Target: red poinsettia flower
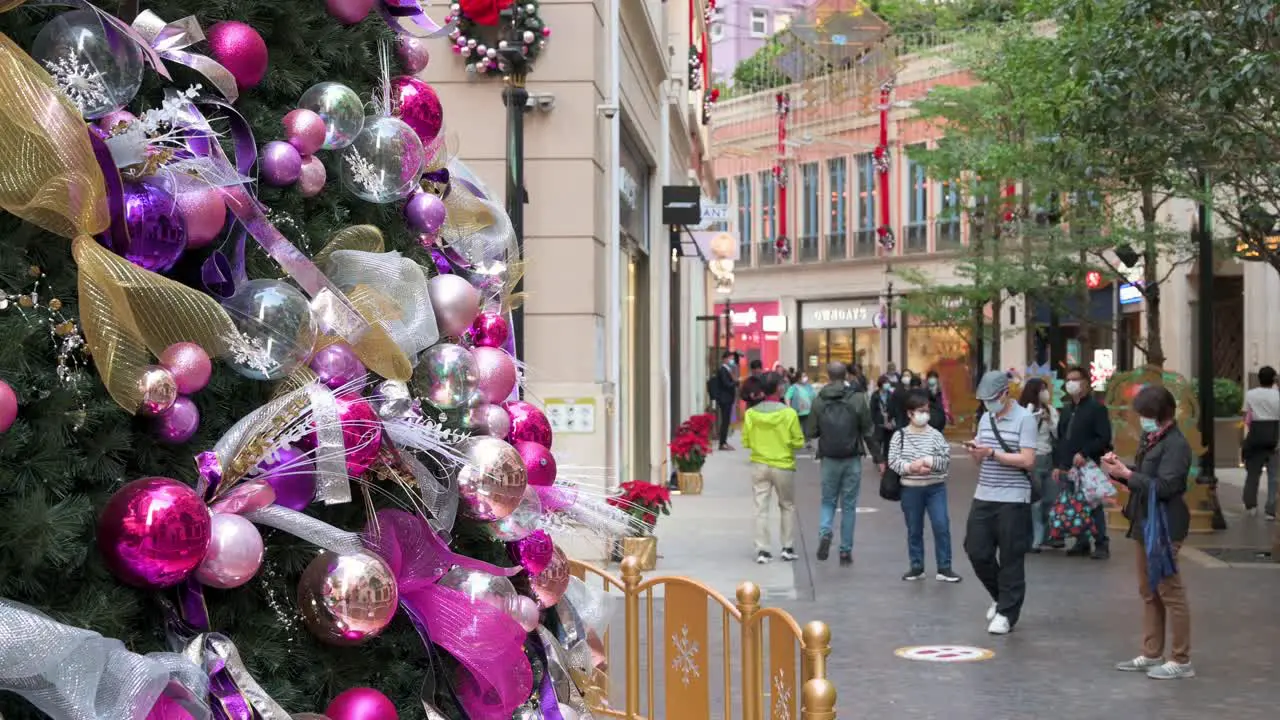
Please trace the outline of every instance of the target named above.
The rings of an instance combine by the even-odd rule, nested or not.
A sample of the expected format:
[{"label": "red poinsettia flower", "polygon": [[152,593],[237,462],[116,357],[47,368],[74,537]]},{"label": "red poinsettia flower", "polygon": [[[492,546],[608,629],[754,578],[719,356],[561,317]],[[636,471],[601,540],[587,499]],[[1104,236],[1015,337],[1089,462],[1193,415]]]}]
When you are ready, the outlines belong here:
[{"label": "red poinsettia flower", "polygon": [[464,16],[478,26],[491,27],[497,26],[499,19],[499,13],[513,4],[513,0],[458,0]]}]

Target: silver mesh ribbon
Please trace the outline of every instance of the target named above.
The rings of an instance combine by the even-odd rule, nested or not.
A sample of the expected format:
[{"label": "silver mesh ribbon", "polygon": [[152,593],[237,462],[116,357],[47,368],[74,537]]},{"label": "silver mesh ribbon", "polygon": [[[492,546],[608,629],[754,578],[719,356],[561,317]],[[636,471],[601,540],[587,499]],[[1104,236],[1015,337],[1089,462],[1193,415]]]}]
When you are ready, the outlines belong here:
[{"label": "silver mesh ribbon", "polygon": [[414,362],[419,353],[437,342],[440,336],[429,295],[427,278],[421,266],[397,252],[376,253],[357,250],[338,250],[331,253],[326,263],[326,274],[334,284],[350,295],[361,285],[379,294],[378,298],[395,306],[382,314],[378,322],[407,356]]},{"label": "silver mesh ribbon", "polygon": [[341,555],[352,555],[364,552],[365,548],[358,534],[339,529],[312,516],[276,505],[270,505],[244,514],[245,518],[255,523],[283,531],[331,552]]},{"label": "silver mesh ribbon", "polygon": [[130,652],[120,640],[104,637],[95,632],[58,623],[35,609],[17,602],[0,599],[0,690],[11,691],[23,697],[53,720],[143,720],[171,681],[183,688],[184,706],[198,720],[209,718],[208,707],[190,702],[192,698],[204,698],[207,693],[207,679],[200,666],[177,654],[155,653],[144,656]]},{"label": "silver mesh ribbon", "polygon": [[338,414],[337,402],[332,392],[326,387],[318,383],[312,383],[303,388],[309,398],[311,420],[316,432],[316,448],[314,460],[316,471],[316,498],[327,505],[350,502],[352,498],[351,484],[346,465],[346,451],[344,438]]},{"label": "silver mesh ribbon", "polygon": [[384,422],[384,433],[400,451],[400,458],[406,469],[414,475],[422,501],[429,512],[428,520],[437,531],[451,532],[455,523],[458,509],[459,498],[455,473],[445,473],[443,478],[439,478],[415,456],[420,453],[432,454],[448,465],[462,462],[462,457],[453,446],[454,436],[441,433],[438,425],[420,423],[410,419],[393,419]]},{"label": "silver mesh ribbon", "polygon": [[572,613],[578,622],[582,624],[587,631],[593,632],[599,637],[604,637],[610,624],[613,607],[607,594],[602,588],[589,586],[586,582],[576,577],[571,577],[567,588],[558,606]]},{"label": "silver mesh ribbon", "polygon": [[202,666],[206,672],[215,672],[220,669],[225,670],[235,682],[237,689],[263,720],[291,720],[290,715],[274,701],[256,681],[248,671],[235,645],[226,637],[217,633],[204,633],[193,639],[184,649],[183,655],[190,663]]},{"label": "silver mesh ribbon", "polygon": [[493,201],[492,195],[475,174],[460,160],[455,159],[449,163],[450,190],[445,202],[448,212],[448,220],[441,233],[441,238],[470,264],[474,270],[481,271],[518,256],[513,227],[502,205]]}]

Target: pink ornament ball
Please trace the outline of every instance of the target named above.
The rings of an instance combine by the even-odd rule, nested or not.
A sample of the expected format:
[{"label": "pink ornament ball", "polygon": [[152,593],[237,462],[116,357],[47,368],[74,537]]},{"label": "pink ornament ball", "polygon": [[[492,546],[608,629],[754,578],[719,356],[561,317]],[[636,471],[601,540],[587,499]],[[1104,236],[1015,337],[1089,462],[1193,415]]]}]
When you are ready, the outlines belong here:
[{"label": "pink ornament ball", "polygon": [[347,452],[347,469],[350,476],[359,477],[372,466],[381,447],[382,429],[380,420],[373,408],[364,398],[357,395],[347,395],[337,398],[339,418],[341,422],[344,446]]},{"label": "pink ornament ball", "polygon": [[184,395],[191,395],[205,388],[211,376],[212,368],[211,359],[200,345],[189,342],[179,342],[165,349],[159,359],[159,363],[174,376],[177,386],[178,392]]},{"label": "pink ornament ball", "polygon": [[416,38],[411,36],[400,36],[397,47],[397,53],[405,71],[410,74],[415,74],[422,71],[428,66],[430,58],[429,53],[425,39]]},{"label": "pink ornament ball", "polygon": [[211,50],[212,58],[228,69],[235,79],[240,90],[245,91],[258,85],[266,74],[268,63],[268,52],[266,42],[252,27],[240,21],[223,21],[211,26],[206,34]]},{"label": "pink ornament ball", "polygon": [[518,381],[518,374],[513,358],[501,348],[483,347],[475,347],[471,352],[475,360],[477,369],[478,387],[488,403],[500,403],[510,398]]},{"label": "pink ornament ball", "polygon": [[518,441],[513,444],[526,468],[527,480],[527,485],[542,487],[550,487],[554,485],[557,471],[557,465],[554,457],[548,448],[535,442],[523,441]]},{"label": "pink ornament ball", "polygon": [[473,323],[480,310],[481,298],[479,291],[464,278],[458,275],[449,274],[432,277],[428,282],[428,290],[433,309],[441,335],[448,337],[460,337]]},{"label": "pink ornament ball", "polygon": [[264,550],[263,540],[254,523],[239,515],[230,513],[214,513],[211,522],[211,541],[207,552],[196,572],[196,579],[204,585],[215,588],[228,589],[241,586],[254,577],[262,563]]},{"label": "pink ornament ball", "polygon": [[526,632],[532,632],[536,630],[541,621],[541,612],[536,602],[531,598],[521,595],[513,601],[510,613]]},{"label": "pink ornament ball", "polygon": [[510,432],[511,426],[510,416],[505,408],[500,405],[484,404],[484,418],[481,425],[485,430],[487,435],[500,438],[506,438]]},{"label": "pink ornament ball", "polygon": [[483,347],[502,348],[510,337],[510,329],[506,318],[500,313],[489,311],[484,311],[477,316],[470,329],[471,340],[475,346]]},{"label": "pink ornament ball", "polygon": [[316,373],[318,380],[331,389],[336,389],[362,378],[366,375],[367,369],[354,350],[346,342],[336,342],[319,349],[311,358],[310,367]]},{"label": "pink ornament ball", "polygon": [[198,249],[207,246],[220,236],[226,224],[227,206],[221,191],[212,187],[185,190],[177,195],[178,210],[187,226],[187,249]]},{"label": "pink ornament ball", "polygon": [[331,720],[398,720],[399,716],[393,702],[383,694],[371,688],[360,687],[347,690],[336,696],[326,709],[324,714]]},{"label": "pink ornament ball", "polygon": [[12,426],[16,419],[18,414],[18,403],[16,394],[8,384],[0,379],[0,432],[5,432]]},{"label": "pink ornament ball", "polygon": [[118,110],[105,115],[96,122],[98,128],[109,133],[118,126],[122,124],[128,125],[137,120],[136,116],[126,110]]},{"label": "pink ornament ball", "polygon": [[326,8],[329,14],[341,23],[347,25],[353,25],[359,23],[367,16],[374,6],[375,0],[326,0]]},{"label": "pink ornament ball", "polygon": [[153,431],[160,442],[170,445],[179,445],[187,442],[197,433],[200,422],[200,414],[197,406],[189,397],[179,396],[168,410],[153,421]]},{"label": "pink ornament ball", "polygon": [[261,171],[263,180],[271,186],[284,187],[291,185],[299,180],[301,173],[303,161],[301,156],[296,147],[287,142],[279,141],[271,141],[264,146],[261,155]]},{"label": "pink ornament ball", "polygon": [[535,406],[525,401],[510,401],[502,404],[510,416],[511,424],[511,429],[506,439],[511,443],[522,441],[534,442],[550,449],[552,445],[552,433],[549,421],[541,410]]},{"label": "pink ornament ball", "polygon": [[145,589],[161,589],[178,584],[197,568],[205,556],[210,544],[212,523],[209,511],[202,499],[192,488],[175,480],[161,477],[147,477],[126,484],[113,495],[99,516],[96,533],[98,548],[108,569],[125,584]]},{"label": "pink ornament ball", "polygon": [[425,145],[429,145],[438,137],[443,125],[443,110],[441,102],[436,92],[429,84],[411,76],[399,76],[392,78],[390,91],[392,102],[393,114],[411,127]]},{"label": "pink ornament ball", "polygon": [[304,197],[313,197],[323,191],[327,180],[327,171],[325,166],[319,158],[313,155],[303,158],[300,173],[296,187],[299,193]]},{"label": "pink ornament ball", "polygon": [[326,129],[324,121],[318,113],[308,109],[299,108],[291,111],[283,117],[283,123],[286,137],[289,143],[295,147],[301,155],[306,156],[312,155],[322,148],[326,134]]}]

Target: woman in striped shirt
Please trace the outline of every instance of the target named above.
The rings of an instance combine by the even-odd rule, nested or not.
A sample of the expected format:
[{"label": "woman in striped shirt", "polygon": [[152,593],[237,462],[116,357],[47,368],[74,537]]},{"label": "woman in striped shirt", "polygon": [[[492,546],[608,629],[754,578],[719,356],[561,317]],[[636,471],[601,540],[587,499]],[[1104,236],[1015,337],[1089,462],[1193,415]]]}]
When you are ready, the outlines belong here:
[{"label": "woman in striped shirt", "polygon": [[889,442],[888,465],[900,475],[902,487],[901,503],[907,528],[910,567],[903,580],[912,581],[924,579],[924,517],[928,515],[932,529],[937,569],[936,580],[951,583],[961,582],[961,578],[952,570],[952,551],[946,485],[950,456],[950,447],[941,432],[929,426],[930,412],[928,395],[921,390],[911,390],[906,397],[903,404],[909,422]]}]

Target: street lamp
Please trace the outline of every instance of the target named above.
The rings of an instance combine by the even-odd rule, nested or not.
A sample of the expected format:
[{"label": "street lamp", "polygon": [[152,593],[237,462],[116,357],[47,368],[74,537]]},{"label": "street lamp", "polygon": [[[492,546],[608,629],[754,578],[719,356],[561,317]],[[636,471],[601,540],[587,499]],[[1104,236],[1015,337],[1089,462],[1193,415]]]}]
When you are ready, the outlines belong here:
[{"label": "street lamp", "polygon": [[[507,112],[506,143],[506,175],[505,204],[515,238],[517,258],[524,258],[524,244],[523,209],[527,199],[524,181],[524,115],[528,110],[529,94],[525,86],[527,75],[531,67],[527,54],[523,24],[526,8],[518,4],[514,4],[500,12],[498,51],[504,76],[502,100]],[[525,338],[523,306],[518,306],[512,310],[512,327],[516,360],[525,360],[524,343]],[[518,297],[523,290],[522,272],[513,290],[513,295]]]}]

